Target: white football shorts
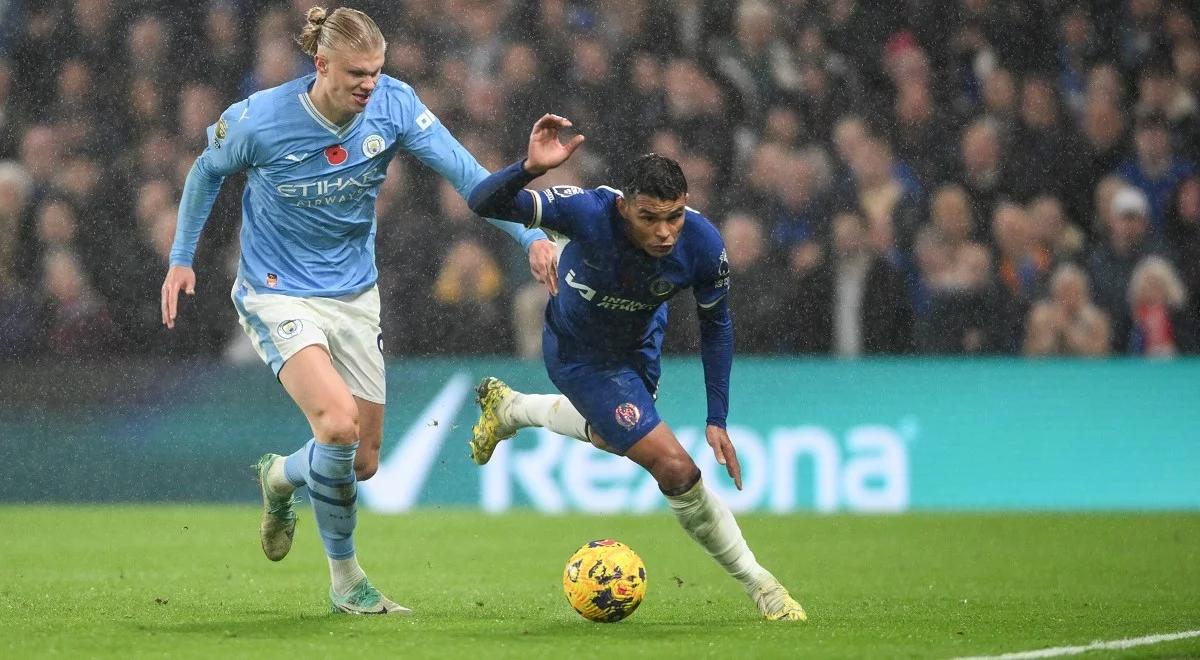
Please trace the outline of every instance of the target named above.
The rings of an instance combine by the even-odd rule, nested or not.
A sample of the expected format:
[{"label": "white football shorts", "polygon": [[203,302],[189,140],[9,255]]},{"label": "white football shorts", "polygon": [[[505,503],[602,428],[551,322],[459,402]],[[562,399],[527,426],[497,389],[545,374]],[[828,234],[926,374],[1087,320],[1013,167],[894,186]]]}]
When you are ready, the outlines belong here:
[{"label": "white football shorts", "polygon": [[303,348],[317,343],[325,348],[331,357],[333,365],[355,396],[379,404],[386,403],[385,373],[380,322],[380,300],[377,286],[360,293],[342,297],[302,297],[259,292],[240,279],[235,284],[231,295],[242,327],[250,338],[257,353],[272,369],[277,377],[285,362]]}]

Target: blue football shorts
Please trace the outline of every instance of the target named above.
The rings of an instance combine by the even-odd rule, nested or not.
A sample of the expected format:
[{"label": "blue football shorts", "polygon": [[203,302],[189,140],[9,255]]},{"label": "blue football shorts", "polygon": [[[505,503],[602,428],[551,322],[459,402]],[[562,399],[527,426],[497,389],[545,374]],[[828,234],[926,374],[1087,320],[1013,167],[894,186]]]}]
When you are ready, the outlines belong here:
[{"label": "blue football shorts", "polygon": [[631,354],[628,359],[572,359],[560,354],[557,336],[547,327],[543,333],[543,356],[549,377],[560,392],[567,397],[589,424],[589,428],[601,437],[609,448],[622,455],[658,425],[661,419],[655,407],[655,399],[660,371],[658,359],[646,359],[641,352]]}]

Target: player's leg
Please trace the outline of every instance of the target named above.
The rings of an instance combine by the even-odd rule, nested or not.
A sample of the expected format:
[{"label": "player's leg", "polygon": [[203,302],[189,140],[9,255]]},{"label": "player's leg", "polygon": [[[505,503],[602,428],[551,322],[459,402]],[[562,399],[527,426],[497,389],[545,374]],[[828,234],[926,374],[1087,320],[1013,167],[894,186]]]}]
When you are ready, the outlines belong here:
[{"label": "player's leg", "polygon": [[472,438],[469,443],[471,457],[478,464],[482,465],[487,463],[499,442],[512,437],[522,428],[543,427],[561,435],[587,441],[588,437],[586,421],[565,396],[560,394],[526,394],[514,390],[498,378],[486,376],[476,388],[476,400],[480,408],[480,417],[472,429]]},{"label": "player's leg", "polygon": [[355,471],[359,482],[373,477],[378,468],[386,398],[385,365],[383,354],[383,336],[379,325],[380,301],[377,287],[353,296],[321,301],[322,311],[334,329],[329,338],[333,366],[353,396],[359,413],[359,444],[355,460]]},{"label": "player's leg", "polygon": [[[559,394],[527,394],[515,391],[498,378],[485,377],[476,388],[480,416],[472,431],[472,438],[469,443],[471,457],[479,465],[487,464],[499,442],[512,437],[522,428],[543,427],[562,435],[585,441],[589,440],[586,421],[566,396]],[[558,355],[556,338],[550,330],[544,329],[542,346],[547,372],[561,391],[565,391],[559,380],[569,381],[579,373],[575,365],[562,363]]]},{"label": "player's leg", "polygon": [[[261,356],[269,364],[309,422],[314,437],[287,458],[268,455],[258,465],[266,502],[293,503],[292,490],[307,484],[319,530],[329,559],[332,585],[331,599],[337,611],[360,613],[408,612],[383,597],[365,578],[354,553],[353,534],[356,523],[356,480],[354,464],[363,423],[356,398],[364,378],[354,379],[344,374],[341,362],[330,357],[344,353],[342,335],[354,315],[374,320],[367,343],[378,357],[365,359],[374,366],[373,383],[362,395],[382,405],[383,361],[378,352],[378,296],[372,291],[344,300],[316,298],[307,299],[258,293],[242,282],[234,288],[233,299],[243,325]],[[267,506],[262,531],[264,550],[271,559],[280,559],[291,546],[295,516],[292,510],[290,529],[281,524],[267,525],[272,519],[281,522]],[[351,356],[369,355],[369,350],[359,350]]]},{"label": "player's leg", "polygon": [[365,481],[374,476],[378,469],[381,444],[384,413],[384,405],[355,396],[359,417],[359,444],[355,458],[355,472],[358,481]]},{"label": "player's leg", "polygon": [[594,443],[613,452],[625,455],[648,471],[655,479],[682,527],[700,545],[733,577],[738,580],[764,616],[770,619],[802,620],[806,618],[803,610],[772,575],[757,563],[728,507],[703,485],[699,469],[657,412],[653,393],[657,388],[657,360],[639,361],[624,368],[597,372],[590,386],[586,379],[566,384],[570,389],[564,390],[588,420]]},{"label": "player's leg", "polygon": [[286,471],[293,474],[307,468],[305,479],[318,527],[329,562],[331,579],[330,597],[335,611],[359,614],[372,613],[405,613],[409,611],[388,599],[372,586],[358,563],[354,545],[354,533],[357,522],[356,508],[357,488],[355,457],[360,431],[359,406],[322,345],[313,345],[305,348],[289,359],[280,372],[280,381],[309,421],[315,437],[301,451],[288,457]]},{"label": "player's leg", "polygon": [[653,429],[625,451],[625,455],[651,473],[667,500],[670,508],[688,535],[700,545],[733,577],[740,582],[763,616],[771,620],[806,620],[806,613],[775,577],[758,563],[729,508],[703,484],[699,469],[664,422],[659,421]]},{"label": "player's leg", "polygon": [[[326,341],[324,334],[301,299],[277,294],[260,294],[243,281],[235,282],[231,296],[242,326],[257,353],[277,376],[290,357],[312,345],[324,346]],[[285,469],[285,457],[272,453],[262,456],[255,467],[262,495],[263,509],[260,526],[260,537],[264,554],[274,562],[283,559],[291,549],[297,517],[295,506],[298,501],[293,495],[296,488],[304,484],[307,471],[307,446],[300,451],[305,457],[305,467],[297,478],[289,478]]]}]

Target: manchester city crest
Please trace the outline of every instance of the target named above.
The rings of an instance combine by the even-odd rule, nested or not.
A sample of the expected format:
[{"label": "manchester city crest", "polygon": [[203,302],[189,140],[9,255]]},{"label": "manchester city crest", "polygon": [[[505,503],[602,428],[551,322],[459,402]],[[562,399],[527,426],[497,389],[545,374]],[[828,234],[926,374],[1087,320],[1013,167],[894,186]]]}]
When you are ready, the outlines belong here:
[{"label": "manchester city crest", "polygon": [[364,139],[362,146],[362,151],[367,158],[372,158],[382,152],[385,147],[385,142],[383,137],[377,134],[373,134]]},{"label": "manchester city crest", "polygon": [[301,320],[296,319],[294,320],[287,320],[278,324],[276,332],[279,337],[284,340],[292,338],[301,333],[303,329],[303,324]]}]

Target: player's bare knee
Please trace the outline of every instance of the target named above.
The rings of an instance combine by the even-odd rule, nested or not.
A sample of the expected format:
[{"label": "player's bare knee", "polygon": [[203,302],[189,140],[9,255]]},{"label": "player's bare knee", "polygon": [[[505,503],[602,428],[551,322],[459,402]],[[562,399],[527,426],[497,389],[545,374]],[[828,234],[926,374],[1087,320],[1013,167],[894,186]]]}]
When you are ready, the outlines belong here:
[{"label": "player's bare knee", "polygon": [[359,482],[369,480],[377,473],[378,467],[378,461],[377,456],[373,456],[360,463],[356,460],[355,468],[356,478]]},{"label": "player's bare knee", "polygon": [[669,495],[681,494],[689,490],[699,480],[700,472],[693,460],[685,453],[681,455],[665,456],[655,461],[651,467],[651,473],[658,484],[661,491]]},{"label": "player's bare knee", "polygon": [[333,409],[317,412],[313,421],[313,429],[318,441],[328,444],[351,444],[358,441],[358,423],[357,414]]}]

